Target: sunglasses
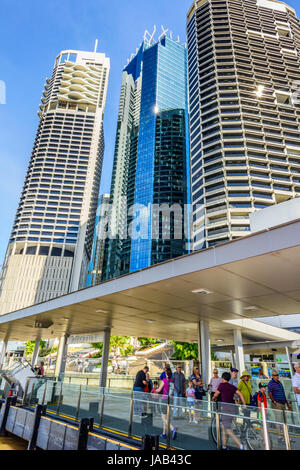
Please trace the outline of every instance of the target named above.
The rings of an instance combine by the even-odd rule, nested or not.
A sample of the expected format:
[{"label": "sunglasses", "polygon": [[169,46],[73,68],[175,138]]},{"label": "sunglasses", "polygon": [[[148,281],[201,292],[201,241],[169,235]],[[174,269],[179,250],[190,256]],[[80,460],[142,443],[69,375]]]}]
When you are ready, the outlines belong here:
[{"label": "sunglasses", "polygon": [[273,377],[278,377],[280,375],[278,374],[272,374]]}]

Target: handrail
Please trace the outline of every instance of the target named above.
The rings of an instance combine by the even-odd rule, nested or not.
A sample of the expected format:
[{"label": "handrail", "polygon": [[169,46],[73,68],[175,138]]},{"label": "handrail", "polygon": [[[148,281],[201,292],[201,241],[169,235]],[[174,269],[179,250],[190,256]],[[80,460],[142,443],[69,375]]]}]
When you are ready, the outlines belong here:
[{"label": "handrail", "polygon": [[[100,412],[97,419],[100,429],[103,427],[104,410],[105,415],[111,413],[115,423],[115,431],[124,433],[124,424],[118,427],[118,419],[128,421],[128,427],[125,432],[128,437],[134,437],[135,431],[133,416],[135,405],[140,402],[139,409],[144,410],[143,405],[160,405],[163,400],[166,407],[165,424],[167,437],[166,446],[169,450],[173,445],[171,429],[171,414],[174,407],[187,409],[187,402],[185,398],[173,403],[173,397],[169,398],[167,404],[161,395],[155,398],[152,394],[144,392],[126,392],[114,391],[103,388],[91,390],[91,387],[75,386],[61,383],[56,407],[53,411],[56,415],[60,414],[61,406],[65,403],[72,408],[72,419],[78,421],[79,416],[83,414],[81,407],[84,403],[97,400],[100,404]],[[274,425],[283,430],[285,446],[286,450],[291,450],[293,442],[290,435],[295,435],[300,438],[300,421],[297,414],[289,411],[284,412],[268,408],[261,408],[223,403],[220,410],[211,400],[197,400],[191,410],[203,413],[204,417],[202,423],[215,420],[216,426],[216,438],[217,447],[221,449],[221,433],[222,417],[230,416],[236,420],[246,420],[249,426],[256,422],[260,427],[262,446],[267,450],[271,449],[270,443],[275,444],[271,438],[273,430],[269,430],[268,426]],[[44,385],[44,389],[40,389],[39,403],[44,403],[47,389],[47,380]],[[114,401],[108,398],[116,399],[121,413],[117,412],[113,405]],[[161,426],[160,421],[156,422],[155,426]],[[194,440],[197,436],[191,436]],[[107,405],[104,409],[107,398]]]}]

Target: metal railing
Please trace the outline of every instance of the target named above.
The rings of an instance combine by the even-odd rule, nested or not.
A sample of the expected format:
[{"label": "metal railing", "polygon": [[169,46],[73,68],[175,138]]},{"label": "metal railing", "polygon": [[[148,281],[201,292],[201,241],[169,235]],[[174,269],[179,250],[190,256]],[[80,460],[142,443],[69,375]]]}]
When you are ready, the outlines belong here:
[{"label": "metal railing", "polygon": [[167,449],[176,448],[189,450],[198,449],[212,449],[221,448],[227,440],[229,448],[238,448],[238,443],[244,447],[253,450],[289,450],[300,449],[300,421],[298,413],[271,409],[266,410],[238,405],[217,404],[208,400],[196,401],[191,405],[186,398],[167,397],[128,390],[105,389],[101,388],[71,385],[60,382],[45,380],[40,384],[35,384],[26,395],[23,405],[34,406],[38,403],[47,405],[47,413],[64,416],[76,422],[83,418],[94,418],[95,426],[101,429],[109,429],[127,436],[142,438],[145,434],[161,435],[161,442]]}]

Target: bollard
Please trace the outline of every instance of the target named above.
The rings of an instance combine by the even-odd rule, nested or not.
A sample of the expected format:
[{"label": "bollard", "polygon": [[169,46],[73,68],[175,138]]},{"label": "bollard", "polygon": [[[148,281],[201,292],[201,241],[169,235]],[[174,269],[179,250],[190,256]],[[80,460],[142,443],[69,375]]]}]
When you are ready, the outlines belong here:
[{"label": "bollard", "polygon": [[0,436],[6,436],[6,425],[9,413],[10,406],[12,406],[16,405],[16,403],[17,397],[7,397],[4,405],[5,407],[2,421],[0,427]]},{"label": "bollard", "polygon": [[143,437],[142,444],[142,450],[147,451],[158,451],[159,449],[159,436],[157,435],[146,435]]},{"label": "bollard", "polygon": [[94,419],[92,418],[84,418],[80,421],[79,432],[78,440],[77,445],[77,450],[87,450],[88,436],[89,432],[93,432],[93,427]]},{"label": "bollard", "polygon": [[40,425],[41,417],[45,415],[46,413],[46,406],[44,405],[37,405],[35,409],[34,418],[34,422],[32,431],[31,436],[28,443],[28,447],[27,450],[36,450],[36,443],[38,435],[39,425]]}]

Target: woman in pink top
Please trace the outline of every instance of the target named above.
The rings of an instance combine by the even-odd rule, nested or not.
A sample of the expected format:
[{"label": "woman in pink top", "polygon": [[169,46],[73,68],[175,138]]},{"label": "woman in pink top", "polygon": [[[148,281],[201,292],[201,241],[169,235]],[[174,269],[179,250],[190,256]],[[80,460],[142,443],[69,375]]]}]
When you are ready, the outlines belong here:
[{"label": "woman in pink top", "polygon": [[214,369],[213,372],[213,376],[208,386],[209,390],[210,388],[211,399],[213,399],[215,393],[218,389],[219,385],[222,383],[222,379],[218,376],[218,369]]},{"label": "woman in pink top", "polygon": [[[167,437],[167,428],[168,424],[167,419],[167,409],[170,397],[172,396],[174,388],[174,383],[172,377],[172,372],[170,368],[166,368],[166,378],[163,379],[161,384],[157,391],[158,394],[162,393],[160,408],[163,424],[163,432],[160,436],[164,439],[168,438]],[[172,433],[172,437],[175,441],[177,435],[177,431],[175,427],[170,423],[170,428]]]}]

